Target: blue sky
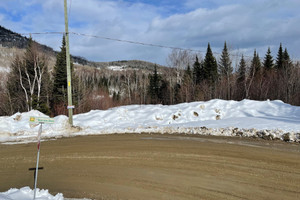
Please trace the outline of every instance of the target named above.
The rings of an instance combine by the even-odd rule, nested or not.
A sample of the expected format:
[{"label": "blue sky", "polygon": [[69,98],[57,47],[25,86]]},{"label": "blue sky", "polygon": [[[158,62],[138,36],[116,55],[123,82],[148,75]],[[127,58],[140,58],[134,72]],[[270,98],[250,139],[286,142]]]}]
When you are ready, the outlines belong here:
[{"label": "blue sky", "polygon": [[[299,60],[300,32],[299,23],[300,25],[300,0],[173,0],[104,0],[68,0],[69,10],[69,31],[112,38],[184,48],[189,48],[205,52],[209,41],[214,52],[221,52],[225,40],[232,54],[237,55],[243,54],[252,56],[255,48],[259,54],[263,58],[269,46],[275,58],[280,43],[287,48],[292,58]],[[63,0],[5,0],[0,2],[0,25],[19,33],[40,32],[64,32],[64,13]],[[163,48],[143,46],[101,39],[77,36],[72,35],[70,39],[71,54],[82,56],[92,61],[106,61],[136,59],[145,60],[162,64],[167,64],[166,59],[172,50]],[[49,46],[57,51],[61,45],[61,35],[33,35],[33,39]]]}]

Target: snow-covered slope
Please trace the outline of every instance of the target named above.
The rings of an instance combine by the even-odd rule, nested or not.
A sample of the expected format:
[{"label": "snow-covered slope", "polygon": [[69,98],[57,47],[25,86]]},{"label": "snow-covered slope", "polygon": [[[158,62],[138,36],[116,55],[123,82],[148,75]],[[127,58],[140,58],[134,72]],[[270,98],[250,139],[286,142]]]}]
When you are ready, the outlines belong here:
[{"label": "snow-covered slope", "polygon": [[[215,135],[229,136],[262,137],[266,139],[278,139],[300,142],[300,107],[286,104],[281,101],[255,101],[251,100],[235,101],[215,100],[199,102],[186,103],[168,106],[158,105],[134,105],[118,107],[107,110],[94,110],[87,113],[75,115],[74,120],[75,129],[68,126],[68,118],[65,116],[59,116],[55,117],[55,124],[51,125],[43,125],[43,130],[42,137],[46,138],[68,136],[98,134],[121,133],[149,133],[153,132],[162,133],[179,133],[192,134]],[[21,142],[36,141],[38,127],[29,127],[29,116],[45,116],[37,111],[31,111],[26,113],[17,113],[9,117],[0,117],[0,142]]]}]

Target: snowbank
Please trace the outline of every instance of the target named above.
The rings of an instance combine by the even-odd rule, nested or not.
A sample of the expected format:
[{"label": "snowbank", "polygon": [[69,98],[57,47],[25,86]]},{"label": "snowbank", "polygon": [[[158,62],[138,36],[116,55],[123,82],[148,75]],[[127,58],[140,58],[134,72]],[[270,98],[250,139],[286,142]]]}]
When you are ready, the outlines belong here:
[{"label": "snowbank", "polygon": [[[34,190],[32,190],[28,187],[24,187],[20,189],[13,188],[5,192],[0,192],[0,200],[32,200],[34,195]],[[36,195],[36,200],[92,200],[90,199],[85,199],[87,198],[81,199],[69,198],[65,198],[64,199],[63,194],[59,193],[54,196],[49,193],[48,190],[41,189],[41,190],[37,188]]]},{"label": "snowbank", "polygon": [[[288,141],[300,142],[300,107],[286,104],[281,101],[255,101],[251,100],[235,101],[215,100],[200,102],[184,103],[170,106],[156,105],[133,105],[118,107],[107,110],[94,110],[87,113],[74,115],[74,125],[77,128],[71,128],[68,124],[68,118],[65,116],[59,116],[55,117],[55,124],[51,125],[43,125],[42,139],[55,138],[82,135],[119,133],[166,133],[171,134],[175,133],[230,136],[255,137],[260,137],[266,139],[278,139]],[[38,127],[30,127],[29,122],[29,116],[45,116],[36,110],[24,113],[17,113],[9,117],[0,117],[0,142],[26,142],[35,141],[37,133]]]},{"label": "snowbank", "polygon": [[[3,200],[32,200],[34,195],[34,190],[32,190],[28,187],[24,187],[20,189],[16,189],[14,188],[2,193],[0,193],[0,199]],[[64,200],[63,194],[59,193],[57,195],[53,196],[50,194],[49,194],[48,190],[43,190],[37,189],[36,194],[36,200]]]}]

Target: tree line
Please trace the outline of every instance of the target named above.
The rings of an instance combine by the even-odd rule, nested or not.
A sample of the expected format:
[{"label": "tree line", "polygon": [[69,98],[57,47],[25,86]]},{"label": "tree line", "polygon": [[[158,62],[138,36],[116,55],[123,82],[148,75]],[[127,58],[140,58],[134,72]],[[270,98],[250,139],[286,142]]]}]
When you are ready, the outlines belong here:
[{"label": "tree line", "polygon": [[[218,59],[214,56],[209,43],[204,57],[192,53],[188,51],[173,50],[168,57],[168,67],[159,67],[155,65],[152,70],[142,68],[126,66],[123,70],[115,71],[104,68],[98,68],[81,66],[75,68],[73,63],[71,64],[73,101],[75,105],[74,113],[87,112],[94,109],[106,109],[116,106],[132,104],[163,104],[168,105],[186,102],[199,101],[205,101],[216,98],[220,99],[233,100],[251,99],[256,100],[278,99],[293,105],[300,105],[300,64],[291,60],[287,50],[280,43],[276,59],[272,58],[270,47],[262,60],[254,49],[253,57],[247,58],[243,54],[237,62],[237,66],[233,67],[232,57],[225,41],[223,50]],[[48,58],[40,52],[35,42],[30,39],[24,55],[16,56],[11,65],[11,70],[7,77],[6,83],[2,88],[0,95],[0,115],[11,115],[17,112],[22,112],[35,109],[52,116],[67,114],[67,95],[66,54],[65,39],[63,38],[60,51],[56,56],[56,62],[54,67],[48,66]]]},{"label": "tree line", "polygon": [[175,69],[173,76],[165,75],[158,75],[154,69],[153,75],[150,75],[150,81],[149,94],[153,103],[172,104],[195,101],[206,101],[211,99],[240,100],[244,99],[261,100],[280,100],[293,105],[300,105],[300,66],[299,62],[292,62],[286,48],[284,50],[281,43],[279,47],[276,59],[272,57],[270,47],[266,52],[265,57],[261,59],[255,49],[252,58],[247,60],[242,54],[236,68],[234,69],[230,53],[225,42],[221,55],[218,59],[214,56],[209,43],[208,44],[206,53],[203,59],[186,51],[182,51],[174,50],[169,56],[169,65]]}]

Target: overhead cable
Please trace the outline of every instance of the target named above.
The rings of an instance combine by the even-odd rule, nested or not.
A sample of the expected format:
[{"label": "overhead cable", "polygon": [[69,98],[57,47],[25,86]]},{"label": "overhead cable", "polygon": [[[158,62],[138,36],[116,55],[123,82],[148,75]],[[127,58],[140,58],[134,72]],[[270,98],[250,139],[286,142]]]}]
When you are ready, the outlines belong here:
[{"label": "overhead cable", "polygon": [[[205,53],[205,51],[201,50],[192,49],[188,48],[177,47],[162,45],[158,44],[146,43],[142,42],[134,41],[119,39],[108,37],[103,36],[86,34],[82,33],[73,32],[69,32],[69,34],[71,34],[79,36],[96,38],[101,39],[114,41],[127,43],[139,45],[155,47],[161,48],[174,49],[172,50],[188,51],[201,53]],[[9,35],[38,35],[53,34],[51,35],[60,34],[65,34],[65,32],[37,32],[33,33],[19,33],[21,34],[16,33],[12,33]],[[231,56],[236,57],[243,57],[240,55],[235,55],[231,54]],[[221,55],[221,53],[217,52],[212,52],[215,54]],[[244,55],[244,57],[252,57],[250,56]],[[0,37],[3,36],[8,36],[6,35],[0,35]]]}]

